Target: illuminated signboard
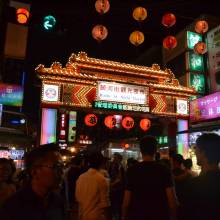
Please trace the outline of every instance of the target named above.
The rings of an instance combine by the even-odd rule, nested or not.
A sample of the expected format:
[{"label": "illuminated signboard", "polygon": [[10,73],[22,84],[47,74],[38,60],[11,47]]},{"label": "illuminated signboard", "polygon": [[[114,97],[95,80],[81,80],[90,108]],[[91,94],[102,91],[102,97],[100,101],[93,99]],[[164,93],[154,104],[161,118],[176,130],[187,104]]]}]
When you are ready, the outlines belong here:
[{"label": "illuminated signboard", "polygon": [[40,143],[41,145],[51,143],[55,143],[56,141],[56,134],[57,116],[57,110],[55,109],[42,108],[42,112],[41,127],[41,134]]},{"label": "illuminated signboard", "polygon": [[194,87],[197,92],[201,94],[204,94],[205,92],[205,79],[203,74],[200,74],[190,73],[190,86]]},{"label": "illuminated signboard", "polygon": [[177,99],[177,104],[176,102],[177,109],[177,113],[183,115],[188,115],[188,101],[186,100]]},{"label": "illuminated signboard", "polygon": [[97,97],[97,101],[106,101],[113,102],[128,103],[137,104],[148,105],[148,88],[144,87],[118,83],[106,82],[100,81],[99,83],[98,81]]},{"label": "illuminated signboard", "polygon": [[24,156],[24,152],[25,154],[24,150],[11,150],[9,151],[10,157],[11,159],[16,160],[22,160]]},{"label": "illuminated signboard", "polygon": [[194,32],[187,31],[187,47],[190,49],[194,49],[195,44],[201,41],[202,41],[202,35],[199,34]]},{"label": "illuminated signboard", "polygon": [[188,65],[188,70],[192,71],[196,71],[203,72],[204,70],[203,56],[201,55],[196,54],[193,52],[187,52],[189,53],[185,53],[187,54],[188,62],[187,61]]},{"label": "illuminated signboard", "polygon": [[144,112],[149,112],[150,110],[148,106],[142,105],[125,104],[119,103],[105,102],[99,101],[95,101],[94,104],[94,108],[109,109],[114,110],[127,111]]},{"label": "illuminated signboard", "polygon": [[218,92],[211,95],[206,96],[192,101],[190,103],[190,120],[193,121],[199,121],[217,118],[220,117],[220,92]]},{"label": "illuminated signboard", "polygon": [[208,67],[210,83],[210,93],[214,93],[215,92],[220,91],[220,83],[218,79],[220,74],[220,25],[215,28],[211,30],[207,33],[207,46],[208,54],[207,52],[208,62]]},{"label": "illuminated signboard", "polygon": [[58,85],[44,84],[43,85],[43,95],[42,99],[43,101],[52,102],[57,102],[59,98],[59,87]]},{"label": "illuminated signboard", "polygon": [[0,84],[0,103],[4,105],[13,106],[21,107],[22,106],[23,98],[23,88],[20,86],[16,85],[4,84]]},{"label": "illuminated signboard", "polygon": [[76,126],[77,112],[75,111],[70,111],[69,114],[69,121],[68,136],[68,141],[70,142],[74,142],[76,138]]},{"label": "illuminated signboard", "polygon": [[168,137],[166,136],[160,136],[155,138],[157,139],[157,140],[159,144],[167,144],[168,142]]},{"label": "illuminated signboard", "polygon": [[24,156],[24,152],[25,154],[24,150],[18,149],[20,150],[8,150],[10,151],[6,150],[0,150],[0,158],[5,158],[10,159],[8,158],[15,160],[22,160]]},{"label": "illuminated signboard", "polygon": [[10,155],[9,156],[9,151],[7,150],[0,150],[0,158],[4,158],[8,159]]}]

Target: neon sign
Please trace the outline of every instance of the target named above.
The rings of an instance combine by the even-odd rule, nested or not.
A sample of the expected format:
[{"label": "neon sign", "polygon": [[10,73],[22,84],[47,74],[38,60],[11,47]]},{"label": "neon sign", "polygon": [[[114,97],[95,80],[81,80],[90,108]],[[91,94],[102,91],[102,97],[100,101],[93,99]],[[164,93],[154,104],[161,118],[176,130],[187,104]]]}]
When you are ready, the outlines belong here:
[{"label": "neon sign", "polygon": [[99,101],[95,101],[94,104],[94,108],[107,109],[115,110],[126,111],[144,112],[149,112],[150,110],[148,106],[142,105],[125,104],[120,103],[106,102]]},{"label": "neon sign", "polygon": [[211,95],[206,96],[192,101],[190,103],[190,120],[193,121],[198,121],[212,119],[220,117],[220,92],[218,92]]}]

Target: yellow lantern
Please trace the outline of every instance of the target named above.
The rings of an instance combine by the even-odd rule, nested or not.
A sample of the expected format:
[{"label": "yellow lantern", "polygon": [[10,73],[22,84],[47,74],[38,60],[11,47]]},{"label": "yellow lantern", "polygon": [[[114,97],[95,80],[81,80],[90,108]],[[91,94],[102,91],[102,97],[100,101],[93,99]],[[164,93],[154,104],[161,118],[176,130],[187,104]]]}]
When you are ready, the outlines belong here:
[{"label": "yellow lantern", "polygon": [[96,11],[101,14],[104,14],[108,12],[110,8],[110,4],[108,0],[97,0],[95,4]]},{"label": "yellow lantern", "polygon": [[208,23],[204,20],[200,20],[196,22],[195,27],[195,31],[198,33],[203,34],[207,32],[209,27],[208,28]]},{"label": "yellow lantern", "polygon": [[133,12],[133,18],[136,20],[141,22],[142,21],[146,19],[147,17],[147,10],[143,7],[136,7]]},{"label": "yellow lantern", "polygon": [[106,27],[102,25],[96,25],[92,30],[92,34],[93,38],[100,42],[100,41],[104,40],[107,36],[108,35],[108,31]]},{"label": "yellow lantern", "polygon": [[129,40],[133,45],[138,46],[143,43],[145,38],[143,33],[139,31],[135,31],[131,33],[129,39]]}]

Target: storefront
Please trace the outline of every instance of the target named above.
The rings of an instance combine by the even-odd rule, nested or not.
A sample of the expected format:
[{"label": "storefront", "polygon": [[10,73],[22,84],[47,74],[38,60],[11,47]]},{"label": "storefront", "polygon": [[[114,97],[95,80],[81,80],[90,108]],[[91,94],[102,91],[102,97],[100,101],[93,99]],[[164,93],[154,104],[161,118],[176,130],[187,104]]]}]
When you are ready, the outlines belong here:
[{"label": "storefront", "polygon": [[161,129],[160,136],[165,138],[169,146],[176,137],[176,127],[172,125],[177,123],[177,119],[188,120],[189,116],[189,105],[188,98],[196,94],[194,89],[181,86],[170,69],[161,70],[159,65],[155,64],[150,67],[140,66],[98,59],[88,57],[86,53],[80,52],[78,55],[72,54],[64,68],[59,62],[55,62],[48,68],[41,64],[35,70],[42,82],[41,109],[41,121],[40,144],[56,142],[63,148],[67,148],[71,146],[86,146],[99,141],[105,141],[112,136],[107,134],[115,134],[126,139],[130,137],[136,132],[140,131],[139,135],[154,134]]}]

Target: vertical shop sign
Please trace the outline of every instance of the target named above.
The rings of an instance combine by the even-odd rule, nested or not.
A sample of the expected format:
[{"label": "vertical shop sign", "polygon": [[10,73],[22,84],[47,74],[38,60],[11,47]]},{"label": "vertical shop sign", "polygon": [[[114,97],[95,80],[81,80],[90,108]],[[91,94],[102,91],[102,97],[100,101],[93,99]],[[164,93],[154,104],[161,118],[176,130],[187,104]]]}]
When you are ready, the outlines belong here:
[{"label": "vertical shop sign", "polygon": [[187,47],[190,49],[194,49],[195,44],[196,44],[201,41],[202,41],[202,35],[194,32],[187,31]]},{"label": "vertical shop sign", "polygon": [[69,114],[69,121],[68,136],[68,142],[74,142],[76,138],[76,124],[77,112],[75,111],[70,111]]},{"label": "vertical shop sign", "polygon": [[59,139],[61,140],[65,140],[66,138],[66,116],[68,116],[64,113],[61,113],[60,118],[60,126]]}]

